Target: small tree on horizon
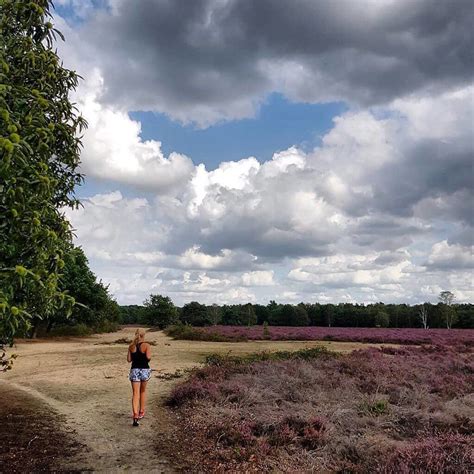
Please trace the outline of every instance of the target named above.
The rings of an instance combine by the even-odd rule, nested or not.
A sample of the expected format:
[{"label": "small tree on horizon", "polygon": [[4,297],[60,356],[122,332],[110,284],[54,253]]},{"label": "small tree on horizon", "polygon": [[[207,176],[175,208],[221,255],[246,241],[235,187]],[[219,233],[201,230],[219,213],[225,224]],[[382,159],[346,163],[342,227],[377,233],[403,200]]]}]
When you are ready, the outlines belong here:
[{"label": "small tree on horizon", "polygon": [[428,312],[425,304],[422,304],[419,313],[419,315],[424,329],[428,329]]},{"label": "small tree on horizon", "polygon": [[170,297],[157,294],[157,295],[151,294],[149,298],[144,303],[144,322],[153,326],[158,326],[161,330],[170,325],[175,324],[178,320],[178,312]]},{"label": "small tree on horizon", "polygon": [[444,321],[445,319],[447,329],[451,329],[453,324],[455,324],[457,319],[457,315],[452,305],[456,296],[451,291],[445,290],[440,293],[438,298],[442,306],[442,312]]},{"label": "small tree on horizon", "polygon": [[376,327],[385,328],[389,327],[390,321],[389,315],[384,311],[378,311],[375,316],[375,325]]}]

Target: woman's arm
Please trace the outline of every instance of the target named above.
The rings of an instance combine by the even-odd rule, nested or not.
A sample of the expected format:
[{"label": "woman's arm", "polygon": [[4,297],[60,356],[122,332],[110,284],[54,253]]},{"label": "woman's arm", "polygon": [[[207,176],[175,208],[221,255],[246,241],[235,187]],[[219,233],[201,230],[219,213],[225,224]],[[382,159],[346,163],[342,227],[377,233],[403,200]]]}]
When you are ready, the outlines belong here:
[{"label": "woman's arm", "polygon": [[127,361],[130,362],[132,361],[131,357],[131,353],[129,348],[128,350],[127,355]]}]

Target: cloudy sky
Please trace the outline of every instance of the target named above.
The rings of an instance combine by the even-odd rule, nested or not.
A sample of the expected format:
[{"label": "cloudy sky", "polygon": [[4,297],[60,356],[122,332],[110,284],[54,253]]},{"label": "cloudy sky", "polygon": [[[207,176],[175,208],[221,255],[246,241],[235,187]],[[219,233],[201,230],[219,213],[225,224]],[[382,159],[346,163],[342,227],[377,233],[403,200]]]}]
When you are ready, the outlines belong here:
[{"label": "cloudy sky", "polygon": [[55,25],[66,35],[66,42],[57,46],[66,66],[77,70],[85,79],[73,97],[90,125],[83,139],[82,170],[87,179],[78,192],[84,207],[68,214],[93,269],[122,304],[140,304],[149,293],[167,294],[178,305],[194,300],[205,303],[284,302],[436,302],[439,291],[452,290],[460,301],[474,301],[473,282],[473,38],[474,8],[471,0],[100,0],[56,0]]}]

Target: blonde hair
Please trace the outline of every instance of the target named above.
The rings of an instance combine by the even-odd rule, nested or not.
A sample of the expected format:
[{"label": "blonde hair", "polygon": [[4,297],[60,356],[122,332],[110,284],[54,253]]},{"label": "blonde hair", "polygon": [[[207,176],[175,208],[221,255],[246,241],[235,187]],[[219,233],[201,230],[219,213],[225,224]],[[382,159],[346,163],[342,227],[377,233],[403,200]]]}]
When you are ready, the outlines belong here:
[{"label": "blonde hair", "polygon": [[129,347],[131,351],[139,342],[141,340],[139,339],[144,340],[145,336],[145,330],[141,328],[137,328],[136,333],[135,331],[135,336],[132,342]]}]

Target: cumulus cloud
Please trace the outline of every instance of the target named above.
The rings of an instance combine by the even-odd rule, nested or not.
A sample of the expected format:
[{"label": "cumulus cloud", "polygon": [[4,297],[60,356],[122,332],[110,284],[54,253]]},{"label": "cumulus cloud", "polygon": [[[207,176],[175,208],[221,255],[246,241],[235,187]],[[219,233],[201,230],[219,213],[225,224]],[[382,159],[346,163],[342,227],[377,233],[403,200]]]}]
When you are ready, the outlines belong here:
[{"label": "cumulus cloud", "polygon": [[100,63],[106,83],[101,99],[107,103],[121,106],[129,110],[150,110],[162,112],[177,120],[207,126],[215,122],[253,116],[259,105],[270,92],[280,92],[292,100],[312,103],[339,100],[364,106],[384,103],[412,93],[435,93],[448,87],[458,87],[471,81],[473,70],[472,53],[474,12],[470,0],[454,0],[449,2],[397,0],[338,0],[329,2],[269,0],[236,1],[200,0],[189,2],[109,0],[108,8],[89,16],[81,25],[81,39],[94,49],[96,63]]},{"label": "cumulus cloud", "polygon": [[456,244],[451,245],[445,240],[433,245],[426,265],[431,268],[442,270],[470,269],[474,268],[473,253],[473,247],[466,247]]},{"label": "cumulus cloud", "polygon": [[269,286],[274,284],[273,278],[274,272],[270,271],[260,270],[262,271],[256,271],[244,273],[242,276],[242,282],[244,286]]}]

